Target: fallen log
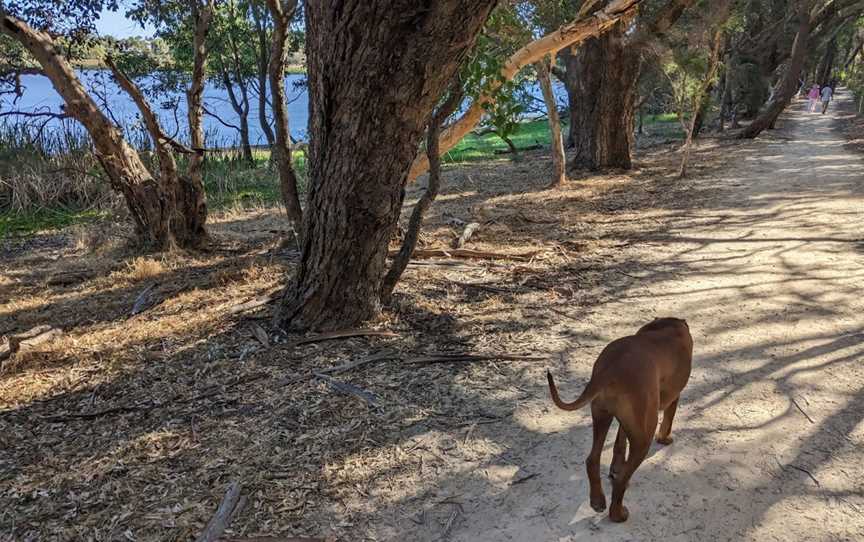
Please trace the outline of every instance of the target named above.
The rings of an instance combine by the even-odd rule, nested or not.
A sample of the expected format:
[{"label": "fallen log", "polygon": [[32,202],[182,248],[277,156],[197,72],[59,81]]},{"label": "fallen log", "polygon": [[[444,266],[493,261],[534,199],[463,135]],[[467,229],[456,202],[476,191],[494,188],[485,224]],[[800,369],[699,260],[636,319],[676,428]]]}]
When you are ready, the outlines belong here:
[{"label": "fallen log", "polygon": [[25,332],[9,336],[7,344],[0,345],[0,362],[21,351],[28,351],[40,345],[48,342],[62,335],[62,331],[49,325],[39,325]]}]

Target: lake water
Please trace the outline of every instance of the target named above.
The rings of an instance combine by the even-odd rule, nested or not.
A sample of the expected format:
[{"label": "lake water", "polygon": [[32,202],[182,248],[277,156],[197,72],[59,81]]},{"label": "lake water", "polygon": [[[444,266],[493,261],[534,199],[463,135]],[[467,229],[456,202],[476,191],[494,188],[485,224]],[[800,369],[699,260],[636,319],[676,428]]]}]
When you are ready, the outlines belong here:
[{"label": "lake water", "polygon": [[[102,70],[78,71],[79,77],[101,108],[129,133],[142,137],[143,132],[136,106],[112,79],[109,72]],[[42,111],[60,112],[63,102],[46,77],[35,75],[22,76],[22,82],[25,89],[23,95],[13,104],[13,96],[3,96],[0,100],[0,111],[20,110],[29,112]],[[186,101],[183,92],[162,93],[149,101],[159,117],[165,132],[183,141],[188,141],[186,130]],[[293,138],[306,141],[308,122],[308,97],[305,85],[305,75],[286,75],[286,86],[290,127]],[[232,107],[225,89],[208,81],[205,87],[204,96],[205,107],[228,124],[239,125],[238,116]],[[204,115],[204,125],[208,148],[235,146],[240,138],[237,130],[224,124],[209,115]],[[253,145],[266,145],[266,139],[259,123],[256,92],[250,87],[250,111],[249,116],[250,140]],[[545,113],[539,88],[536,84],[526,89],[534,99],[537,114]],[[46,120],[17,118],[39,127]],[[556,82],[555,90],[560,102],[564,95],[563,87]],[[156,79],[144,78],[141,88],[148,88]],[[50,121],[46,128],[51,129],[59,126],[59,121]],[[168,105],[173,101],[177,104],[176,119],[173,107]]]},{"label": "lake water", "polygon": [[[97,70],[78,71],[79,78],[103,110],[128,131],[136,129],[140,122],[137,108],[128,95],[117,86],[107,71]],[[0,101],[0,111],[18,110],[30,112],[43,111],[60,112],[63,101],[46,77],[35,75],[22,76],[24,93],[14,104],[12,96],[4,96]],[[151,106],[160,118],[164,131],[170,135],[176,134],[180,140],[187,141],[186,126],[186,101],[184,92],[167,92],[150,101]],[[305,75],[286,75],[286,87],[290,129],[293,137],[302,140],[306,139],[308,117],[308,102],[305,85],[295,85],[305,81]],[[227,92],[223,87],[208,83],[204,89],[204,107],[229,124],[239,125],[239,118],[230,103]],[[203,123],[209,147],[234,145],[239,139],[238,131],[221,123],[211,115],[205,115]],[[267,141],[260,126],[257,103],[257,93],[250,87],[250,110],[249,114],[250,140],[253,145],[265,145]],[[41,126],[45,119],[27,121]],[[145,89],[153,80],[148,78],[141,85]],[[174,113],[172,102],[177,102],[177,118]],[[48,127],[58,126],[57,122],[51,122]]]}]

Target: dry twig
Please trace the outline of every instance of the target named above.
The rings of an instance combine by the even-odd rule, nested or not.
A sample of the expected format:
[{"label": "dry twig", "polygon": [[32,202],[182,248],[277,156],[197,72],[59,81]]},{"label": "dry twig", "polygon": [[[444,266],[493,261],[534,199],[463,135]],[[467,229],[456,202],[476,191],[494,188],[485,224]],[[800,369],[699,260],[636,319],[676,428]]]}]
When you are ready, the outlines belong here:
[{"label": "dry twig", "polygon": [[812,418],[798,403],[795,399],[794,397],[790,396],[791,401],[804,416],[809,420],[811,424],[815,424],[816,423]]},{"label": "dry twig", "polygon": [[239,482],[235,481],[230,484],[226,493],[212,518],[208,523],[205,529],[196,540],[196,542],[214,542],[218,541],[230,522],[233,512],[239,501],[241,488]]},{"label": "dry twig", "polygon": [[298,341],[292,346],[298,346],[337,339],[364,336],[398,337],[399,334],[388,331],[365,329],[350,329],[324,333]]}]

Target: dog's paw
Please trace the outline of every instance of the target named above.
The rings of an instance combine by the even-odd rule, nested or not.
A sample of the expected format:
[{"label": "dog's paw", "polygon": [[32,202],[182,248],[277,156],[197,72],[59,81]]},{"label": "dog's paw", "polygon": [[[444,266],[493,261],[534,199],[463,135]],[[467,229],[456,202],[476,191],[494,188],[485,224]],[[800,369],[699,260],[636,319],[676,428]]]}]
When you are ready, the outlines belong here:
[{"label": "dog's paw", "polygon": [[672,444],[674,440],[671,436],[661,437],[658,436],[656,440],[659,444],[664,445],[668,445]]},{"label": "dog's paw", "polygon": [[614,507],[610,508],[609,518],[613,522],[619,523],[627,521],[629,515],[629,511],[626,506],[622,505],[619,507]]},{"label": "dog's paw", "polygon": [[601,512],[605,511],[606,507],[606,502],[605,495],[601,495],[597,496],[592,496],[590,499],[590,505],[592,509],[596,512]]}]

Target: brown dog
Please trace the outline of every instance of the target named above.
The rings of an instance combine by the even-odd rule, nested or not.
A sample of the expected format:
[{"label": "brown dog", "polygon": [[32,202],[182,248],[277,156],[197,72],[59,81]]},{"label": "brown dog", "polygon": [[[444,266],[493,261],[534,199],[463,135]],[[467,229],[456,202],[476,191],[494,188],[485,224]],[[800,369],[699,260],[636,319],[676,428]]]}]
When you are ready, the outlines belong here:
[{"label": "brown dog", "polygon": [[[576,410],[590,402],[593,422],[593,445],[586,464],[590,487],[590,502],[593,509],[600,512],[606,509],[606,499],[602,488],[599,468],[602,449],[613,418],[619,421],[619,429],[614,446],[610,476],[613,481],[613,491],[609,514],[611,521],[622,522],[628,519],[628,510],[623,504],[623,496],[632,475],[646,457],[658,423],[658,411],[663,410],[665,414],[656,440],[662,444],[670,444],[672,440],[670,433],[680,394],[688,381],[691,370],[693,344],[687,323],[678,318],[659,318],[639,329],[635,335],[617,339],[605,347],[595,363],[589,383],[578,399],[569,404],[561,400],[551,374],[547,370],[547,378],[553,402],[563,410]],[[630,449],[625,461],[628,440]]]}]

